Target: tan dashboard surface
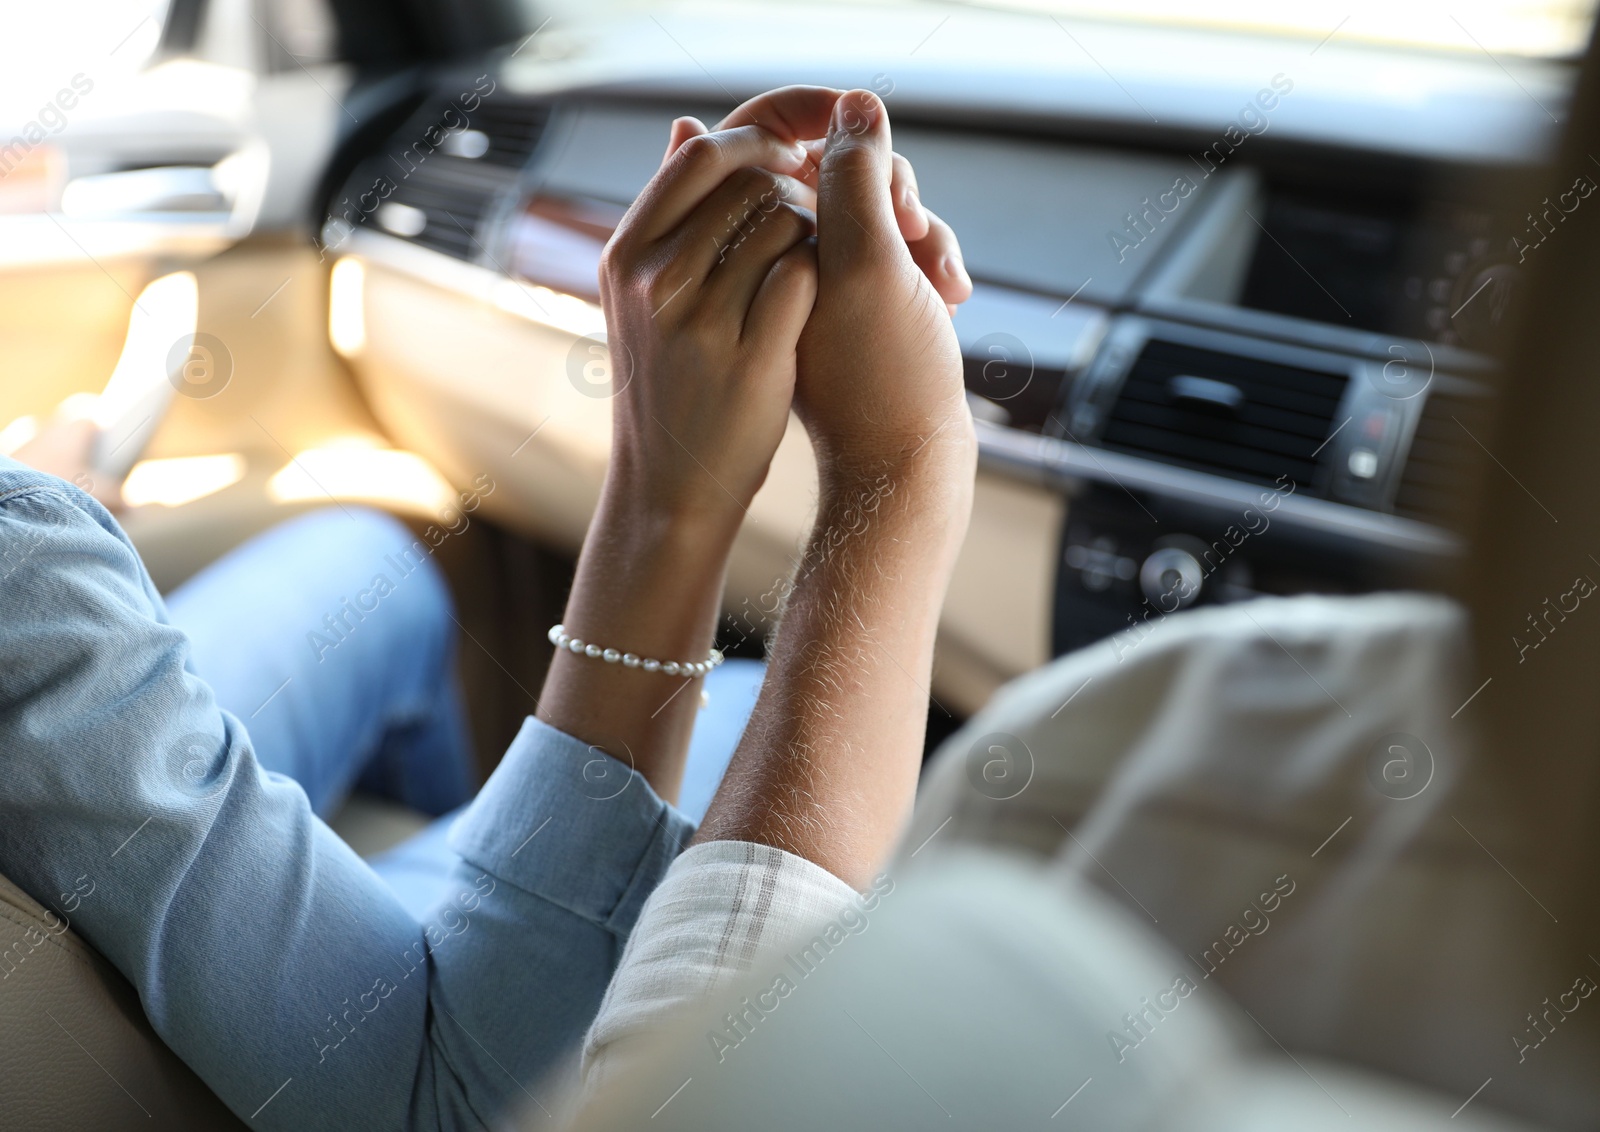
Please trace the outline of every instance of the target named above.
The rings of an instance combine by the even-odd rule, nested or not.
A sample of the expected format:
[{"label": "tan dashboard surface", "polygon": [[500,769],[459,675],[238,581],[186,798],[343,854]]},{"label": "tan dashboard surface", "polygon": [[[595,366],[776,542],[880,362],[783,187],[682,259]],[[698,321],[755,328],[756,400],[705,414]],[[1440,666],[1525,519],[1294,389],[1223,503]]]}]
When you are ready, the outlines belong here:
[{"label": "tan dashboard surface", "polygon": [[[569,377],[569,355],[586,345],[573,335],[504,311],[492,303],[368,262],[364,289],[365,347],[352,362],[376,414],[398,442],[426,456],[458,485],[487,473],[499,488],[483,502],[497,520],[574,550],[580,543],[597,500],[609,451],[610,404]],[[949,711],[966,715],[981,706],[1001,683],[1048,660],[1054,564],[1065,504],[1057,494],[980,472],[972,524],[943,615],[932,694]],[[772,592],[787,576],[813,520],[817,472],[803,429],[793,420],[737,542],[729,573],[727,611],[758,623],[773,605]]]}]

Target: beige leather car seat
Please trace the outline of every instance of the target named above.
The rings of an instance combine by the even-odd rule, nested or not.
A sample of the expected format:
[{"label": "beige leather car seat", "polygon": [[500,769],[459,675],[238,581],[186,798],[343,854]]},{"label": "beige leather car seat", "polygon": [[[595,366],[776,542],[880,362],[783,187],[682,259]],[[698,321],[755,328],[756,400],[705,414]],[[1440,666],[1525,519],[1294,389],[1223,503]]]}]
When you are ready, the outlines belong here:
[{"label": "beige leather car seat", "polygon": [[105,960],[72,932],[68,924],[0,875],[0,1034],[0,1125],[6,1128],[51,1128],[73,1130],[227,1130],[245,1127],[152,1030],[133,987]]}]

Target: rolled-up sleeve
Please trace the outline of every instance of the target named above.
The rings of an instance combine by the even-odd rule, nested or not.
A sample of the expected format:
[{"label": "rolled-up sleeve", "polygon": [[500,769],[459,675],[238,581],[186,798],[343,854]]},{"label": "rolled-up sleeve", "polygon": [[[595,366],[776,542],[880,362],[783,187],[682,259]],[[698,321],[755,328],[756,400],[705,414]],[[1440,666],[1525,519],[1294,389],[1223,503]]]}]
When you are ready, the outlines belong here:
[{"label": "rolled-up sleeve", "polygon": [[739,841],[709,841],[689,848],[673,864],[649,898],[584,1045],[583,1093],[591,1096],[623,1072],[655,1033],[665,1030],[676,1012],[783,949],[803,943],[820,928],[842,938],[866,924],[865,916],[894,885],[885,875],[865,896],[811,861],[773,847]]},{"label": "rolled-up sleeve", "polygon": [[629,768],[532,719],[452,836],[460,857],[451,898],[424,924],[407,914],[380,879],[311,810],[297,783],[259,768],[245,724],[218,707],[207,685],[188,667],[186,638],[173,627],[132,546],[104,509],[76,489],[0,458],[0,871],[60,914],[134,984],[156,1031],[251,1127],[295,1129],[459,1129],[487,1127],[511,1108],[543,1105],[541,1081],[573,1060],[644,900],[692,833],[692,827]]}]

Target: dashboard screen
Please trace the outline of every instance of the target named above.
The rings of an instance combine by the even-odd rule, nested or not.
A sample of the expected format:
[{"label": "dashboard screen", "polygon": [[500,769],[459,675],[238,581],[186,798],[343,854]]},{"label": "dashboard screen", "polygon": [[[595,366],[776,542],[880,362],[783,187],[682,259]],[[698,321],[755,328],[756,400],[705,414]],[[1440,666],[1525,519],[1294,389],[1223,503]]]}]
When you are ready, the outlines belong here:
[{"label": "dashboard screen", "polygon": [[1491,348],[1515,286],[1516,274],[1505,253],[1508,242],[1487,211],[1447,204],[1417,210],[1366,204],[1354,205],[1322,197],[1274,192],[1267,201],[1241,299],[1244,307],[1335,325],[1479,349]]}]

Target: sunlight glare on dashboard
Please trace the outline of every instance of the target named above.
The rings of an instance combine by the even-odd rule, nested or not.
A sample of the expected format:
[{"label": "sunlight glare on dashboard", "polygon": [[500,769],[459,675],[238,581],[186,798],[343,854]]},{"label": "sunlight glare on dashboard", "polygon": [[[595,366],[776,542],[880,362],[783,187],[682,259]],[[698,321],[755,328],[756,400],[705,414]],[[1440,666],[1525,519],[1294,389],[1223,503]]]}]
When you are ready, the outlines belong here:
[{"label": "sunlight glare on dashboard", "polygon": [[362,438],[353,438],[302,451],[268,480],[268,495],[275,503],[325,502],[329,499],[371,502],[421,516],[438,516],[455,501],[456,493],[448,481],[424,457],[409,451],[377,447]]},{"label": "sunlight glare on dashboard", "polygon": [[604,333],[606,324],[602,307],[579,297],[536,284],[506,279],[496,283],[493,292],[493,300],[503,311],[580,337]]},{"label": "sunlight glare on dashboard", "polygon": [[240,481],[246,473],[246,460],[238,453],[219,454],[142,460],[133,466],[122,486],[123,501],[130,507],[153,505],[178,507],[216,493]]},{"label": "sunlight glare on dashboard", "polygon": [[366,333],[364,307],[365,268],[360,259],[346,256],[338,260],[331,271],[329,309],[329,332],[331,344],[341,356],[352,357],[360,354],[366,347]]}]

